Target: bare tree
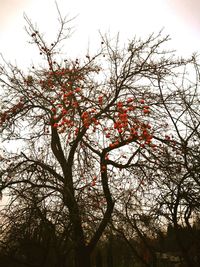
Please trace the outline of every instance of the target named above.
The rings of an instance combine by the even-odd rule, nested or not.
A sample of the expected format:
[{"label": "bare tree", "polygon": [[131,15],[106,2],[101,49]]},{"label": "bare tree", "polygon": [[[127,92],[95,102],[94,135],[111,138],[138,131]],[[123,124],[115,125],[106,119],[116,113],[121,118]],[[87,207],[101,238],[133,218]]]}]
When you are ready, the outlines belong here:
[{"label": "bare tree", "polygon": [[26,74],[16,66],[5,62],[0,68],[1,96],[0,127],[3,141],[19,144],[17,151],[11,152],[6,151],[2,154],[1,177],[1,190],[9,189],[10,194],[15,196],[16,200],[31,190],[45,196],[45,203],[53,202],[57,198],[67,210],[66,216],[71,225],[72,233],[71,237],[74,253],[75,267],[90,266],[91,254],[111,219],[114,207],[122,195],[129,181],[141,183],[145,177],[147,184],[149,180],[145,175],[138,177],[138,169],[142,170],[147,165],[152,169],[156,163],[158,140],[164,141],[166,119],[161,117],[160,112],[163,107],[163,96],[159,91],[161,82],[168,83],[177,75],[176,68],[186,65],[188,61],[174,59],[170,52],[163,51],[162,46],[168,39],[160,34],[150,36],[144,41],[135,39],[129,43],[127,47],[121,48],[118,37],[114,42],[107,37],[102,37],[101,47],[98,53],[94,55],[88,55],[83,59],[59,59],[59,51],[60,43],[68,37],[70,30],[67,26],[68,21],[60,17],[60,28],[55,42],[48,44],[43,36],[28,19],[28,33],[44,60],[43,66],[36,67],[34,64]]}]

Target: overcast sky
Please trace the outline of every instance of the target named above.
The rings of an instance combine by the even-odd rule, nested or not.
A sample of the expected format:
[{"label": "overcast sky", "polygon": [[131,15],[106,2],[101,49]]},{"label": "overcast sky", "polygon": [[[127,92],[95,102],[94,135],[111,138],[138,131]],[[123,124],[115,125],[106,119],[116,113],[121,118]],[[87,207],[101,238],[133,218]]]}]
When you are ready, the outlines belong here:
[{"label": "overcast sky", "polygon": [[[102,0],[57,0],[60,9],[62,14],[71,17],[78,16],[73,22],[71,26],[75,26],[75,33],[69,42],[68,55],[74,55],[79,54],[86,49],[88,45],[93,46],[97,44],[99,30],[103,33],[110,31],[113,35],[120,31],[121,39],[125,42],[127,38],[131,39],[135,35],[144,37],[154,32],[156,33],[164,27],[163,33],[171,36],[172,40],[169,47],[177,50],[180,55],[188,55],[195,51],[200,51],[200,17],[199,13],[200,9],[200,0]],[[24,11],[32,21],[37,24],[46,35],[50,38],[56,33],[57,23],[57,15],[54,0],[0,0],[0,51],[6,59],[14,61],[16,59],[19,65],[25,62],[30,63],[32,58],[34,60],[36,56],[36,50],[27,43],[29,39],[24,30],[25,22],[23,15]]]}]

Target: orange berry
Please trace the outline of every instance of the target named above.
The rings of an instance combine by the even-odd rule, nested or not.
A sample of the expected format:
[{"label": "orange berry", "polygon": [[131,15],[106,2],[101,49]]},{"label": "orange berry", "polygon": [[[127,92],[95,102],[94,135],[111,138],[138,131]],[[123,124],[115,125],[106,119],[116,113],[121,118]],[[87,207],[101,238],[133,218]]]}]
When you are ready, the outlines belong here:
[{"label": "orange berry", "polygon": [[110,133],[107,133],[106,136],[106,138],[110,138]]},{"label": "orange berry", "polygon": [[75,92],[80,92],[81,90],[81,88],[77,88],[76,87]]},{"label": "orange berry", "polygon": [[127,101],[127,103],[131,103],[133,100],[133,98],[128,98]]},{"label": "orange berry", "polygon": [[57,128],[59,126],[58,123],[54,123],[53,126],[55,128]]},{"label": "orange berry", "polygon": [[143,110],[144,114],[149,114],[150,112],[150,110],[149,109],[145,109]]}]

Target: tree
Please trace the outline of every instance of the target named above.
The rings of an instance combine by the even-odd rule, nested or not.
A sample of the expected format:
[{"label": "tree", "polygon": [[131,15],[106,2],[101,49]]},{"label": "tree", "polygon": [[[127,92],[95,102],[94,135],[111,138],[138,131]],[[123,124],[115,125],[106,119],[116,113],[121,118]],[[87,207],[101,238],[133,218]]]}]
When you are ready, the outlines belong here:
[{"label": "tree", "polygon": [[[169,37],[161,37],[160,32],[157,36],[151,35],[145,41],[134,39],[125,48],[121,49],[118,38],[114,43],[107,37],[101,36],[101,49],[96,55],[87,55],[85,59],[60,59],[58,54],[60,43],[68,37],[70,29],[65,35],[67,20],[60,17],[60,28],[56,40],[49,45],[44,38],[28,19],[28,33],[33,43],[37,45],[39,52],[45,61],[44,66],[34,66],[26,73],[9,63],[4,63],[0,69],[1,95],[0,127],[2,135],[2,142],[20,142],[18,150],[13,152],[4,151],[2,155],[1,178],[1,191],[8,189],[10,194],[17,199],[33,189],[40,196],[45,196],[42,201],[47,204],[53,201],[59,200],[67,210],[66,215],[72,229],[71,239],[76,267],[89,267],[91,255],[99,240],[102,236],[111,219],[114,207],[122,196],[127,185],[130,180],[133,187],[135,181],[142,184],[146,175],[138,177],[139,170],[147,167],[151,170],[156,163],[153,156],[157,149],[158,143],[164,140],[166,120],[160,118],[160,104],[163,96],[158,92],[157,81],[166,83],[176,75],[176,68],[187,63],[187,61],[175,59],[169,53],[162,50],[162,44],[167,41]],[[53,219],[50,215],[49,219],[53,224]]]},{"label": "tree", "polygon": [[[135,172],[141,178],[143,186],[139,184],[136,191],[128,190],[122,198],[120,209],[117,210],[118,216],[114,225],[116,231],[122,235],[130,244],[130,236],[136,236],[137,233],[151,253],[153,257],[158,247],[151,247],[148,243],[148,236],[154,236],[167,227],[166,223],[173,225],[174,235],[175,241],[170,246],[166,246],[168,251],[175,252],[182,257],[185,266],[199,266],[199,233],[193,227],[195,219],[199,213],[199,126],[199,65],[197,60],[194,56],[193,59],[184,66],[184,68],[180,67],[176,77],[172,79],[168,77],[163,82],[163,77],[158,77],[156,83],[160,98],[156,106],[162,116],[162,120],[166,122],[165,134],[164,138],[156,133],[154,133],[154,144],[158,144],[156,150],[150,155],[148,164],[143,166],[141,170],[135,167]],[[138,252],[134,246],[132,249],[137,256]],[[163,245],[160,250],[166,249]]]},{"label": "tree", "polygon": [[[200,124],[199,109],[199,84],[198,79],[199,65],[194,57],[193,61],[185,67],[182,73],[182,77],[177,82],[172,84],[171,88],[164,88],[158,83],[164,108],[163,111],[169,119],[168,122],[170,126],[171,132],[166,139],[167,146],[163,151],[160,162],[159,173],[160,186],[159,187],[160,195],[157,200],[159,214],[167,219],[169,224],[173,225],[175,237],[185,262],[189,266],[198,266],[197,257],[199,246],[196,240],[197,236],[197,232],[192,229],[196,215],[199,213],[200,202],[199,195],[200,190],[199,185],[199,129]],[[163,95],[169,89],[168,99]],[[195,248],[196,252],[196,257],[190,252]],[[190,242],[186,242],[188,236],[189,241],[193,240],[193,246]]]},{"label": "tree", "polygon": [[46,198],[46,194],[42,194],[30,187],[30,190],[22,191],[18,188],[17,197],[13,195],[11,201],[13,203],[9,209],[6,207],[1,210],[2,227],[0,232],[1,236],[1,240],[5,243],[1,247],[2,253],[9,261],[11,265],[17,262],[18,263],[24,266],[30,266],[30,263],[35,266],[64,266],[67,257],[70,263],[71,239],[71,231],[67,212],[62,203],[62,202],[55,198],[50,201],[44,201]]}]

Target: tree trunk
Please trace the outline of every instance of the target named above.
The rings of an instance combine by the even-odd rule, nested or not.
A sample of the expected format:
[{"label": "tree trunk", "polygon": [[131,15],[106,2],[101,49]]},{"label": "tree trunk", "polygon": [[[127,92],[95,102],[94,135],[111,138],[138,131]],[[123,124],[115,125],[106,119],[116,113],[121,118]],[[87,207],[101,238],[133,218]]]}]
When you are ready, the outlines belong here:
[{"label": "tree trunk", "polygon": [[108,241],[107,254],[107,267],[113,267],[113,245],[111,244],[113,244],[112,240],[113,242],[112,236],[110,236]]},{"label": "tree trunk", "polygon": [[89,253],[87,248],[85,247],[80,247],[82,248],[77,248],[75,252],[75,267],[91,267],[90,253]]},{"label": "tree trunk", "polygon": [[96,262],[96,267],[102,267],[103,266],[102,259],[101,251],[98,249],[95,260]]}]

